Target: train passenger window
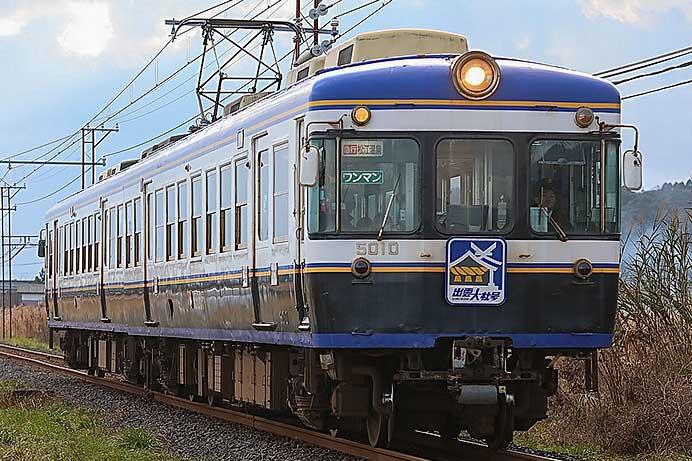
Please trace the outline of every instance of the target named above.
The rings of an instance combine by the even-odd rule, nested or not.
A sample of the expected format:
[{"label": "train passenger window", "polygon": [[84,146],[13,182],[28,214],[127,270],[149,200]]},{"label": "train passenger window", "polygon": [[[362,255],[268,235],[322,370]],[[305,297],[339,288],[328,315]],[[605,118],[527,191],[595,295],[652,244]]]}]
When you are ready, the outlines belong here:
[{"label": "train passenger window", "polygon": [[202,179],[200,175],[192,178],[191,185],[192,183],[191,193],[192,209],[191,232],[191,256],[193,257],[200,256],[202,247],[203,224],[202,220],[203,208]]},{"label": "train passenger window", "polygon": [[273,170],[273,176],[274,180],[273,189],[273,238],[274,242],[284,242],[288,240],[288,227],[289,215],[288,192],[289,179],[288,154],[288,143],[274,149]]},{"label": "train passenger window", "polygon": [[48,234],[48,274],[49,278],[53,278],[53,243],[53,230],[50,230]]},{"label": "train passenger window", "polygon": [[178,241],[177,245],[178,258],[185,258],[187,254],[188,242],[188,236],[189,236],[187,227],[188,207],[188,199],[187,182],[181,182],[177,184],[178,197],[178,207],[177,211],[178,221]]},{"label": "train passenger window", "polygon": [[336,179],[336,141],[333,139],[314,139],[310,142],[320,149],[320,172],[317,186],[310,189],[309,196],[308,228],[310,233],[324,233],[336,231],[336,216],[337,204],[336,200],[337,196],[336,191],[337,186]]},{"label": "train passenger window", "polygon": [[217,201],[218,190],[217,185],[217,177],[216,170],[206,172],[206,253],[211,254],[216,252],[219,244],[218,239],[219,231],[219,227],[217,209],[218,206]]},{"label": "train passenger window", "polygon": [[69,272],[72,276],[75,272],[74,256],[75,240],[75,223],[71,221],[69,229],[70,257],[70,267]]},{"label": "train passenger window", "polygon": [[230,251],[232,247],[233,236],[232,231],[232,190],[231,185],[232,168],[230,164],[220,167],[220,174],[220,245],[221,251]]},{"label": "train passenger window", "polygon": [[[557,227],[567,234],[589,234],[601,232],[601,177],[602,161],[600,140],[540,140],[532,143],[530,149],[530,220],[533,231],[544,233],[558,233]],[[603,226],[606,232],[614,233],[619,231],[618,213],[619,183],[618,145],[614,143],[608,143],[605,155],[605,182],[604,186],[605,202],[605,222]]]},{"label": "train passenger window", "polygon": [[242,159],[235,162],[235,220],[234,224],[235,234],[235,249],[238,250],[247,248],[248,237],[247,232],[248,219],[247,210],[248,205],[247,200],[248,174],[247,159]]},{"label": "train passenger window", "polygon": [[87,265],[87,243],[89,234],[87,227],[87,219],[86,217],[82,219],[81,226],[82,226],[81,237],[81,242],[82,246],[81,251],[81,270],[85,273],[89,272],[89,269]]},{"label": "train passenger window", "polygon": [[69,230],[67,225],[64,225],[62,229],[63,243],[63,250],[64,254],[63,259],[63,275],[69,275],[69,242],[68,238]]},{"label": "train passenger window", "polygon": [[481,233],[506,233],[511,229],[514,215],[513,208],[514,174],[514,149],[510,142],[503,140],[449,139],[439,142],[436,151],[437,161],[436,196],[436,226],[442,232],[448,234]]},{"label": "train passenger window", "polygon": [[132,267],[133,261],[133,244],[134,224],[133,217],[133,202],[130,201],[125,204],[125,219],[126,223],[125,228],[125,267],[128,268]]},{"label": "train passenger window", "polygon": [[87,219],[87,269],[90,273],[93,269],[93,231],[92,231],[94,223],[93,222],[93,215],[89,215]]},{"label": "train passenger window", "polygon": [[258,163],[259,161],[258,186],[259,193],[258,197],[257,224],[258,237],[260,241],[266,241],[268,238],[268,226],[269,204],[269,174],[270,170],[269,159],[269,150],[264,150],[259,153]]},{"label": "train passenger window", "polygon": [[175,192],[176,186],[172,185],[166,188],[166,261],[170,261],[176,259],[176,244],[177,242],[175,237],[176,219],[176,205]]},{"label": "train passenger window", "polygon": [[420,167],[420,153],[418,143],[411,139],[383,139],[341,139],[341,172],[336,178],[340,178],[341,200],[340,231],[345,232],[370,233],[377,234],[383,226],[384,232],[412,232],[420,226],[420,200],[421,192]]},{"label": "train passenger window", "polygon": [[80,259],[81,251],[80,253],[81,245],[81,221],[77,220],[74,224],[75,224],[74,229],[75,232],[74,237],[75,259],[75,266],[74,270],[75,274],[80,274]]},{"label": "train passenger window", "polygon": [[100,249],[101,231],[101,227],[98,223],[102,223],[102,219],[99,219],[99,215],[98,213],[94,215],[94,269],[96,272],[99,268],[100,260]]},{"label": "train passenger window", "polygon": [[116,233],[117,229],[116,212],[114,207],[111,207],[108,213],[109,244],[108,257],[109,262],[108,267],[112,269],[116,267],[115,260],[116,262]]},{"label": "train passenger window", "polygon": [[134,254],[133,256],[134,260],[134,266],[137,267],[141,264],[141,243],[142,221],[141,198],[134,199],[133,213],[133,217],[134,239],[133,248]]},{"label": "train passenger window", "polygon": [[147,245],[147,257],[149,261],[153,261],[155,252],[154,249],[154,210],[153,193],[149,192],[146,197],[147,219],[147,233],[146,237]]},{"label": "train passenger window", "polygon": [[156,249],[155,254],[155,261],[160,262],[164,260],[165,246],[165,219],[164,196],[164,192],[162,189],[155,192],[155,245]]},{"label": "train passenger window", "polygon": [[123,240],[125,224],[124,219],[124,205],[117,205],[117,229],[116,252],[116,260],[118,268],[123,267]]}]

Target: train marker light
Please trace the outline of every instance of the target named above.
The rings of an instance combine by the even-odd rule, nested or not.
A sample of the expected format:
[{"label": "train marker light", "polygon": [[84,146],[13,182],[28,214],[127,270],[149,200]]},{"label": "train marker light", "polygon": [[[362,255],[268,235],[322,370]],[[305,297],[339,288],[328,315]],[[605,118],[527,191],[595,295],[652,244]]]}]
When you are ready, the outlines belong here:
[{"label": "train marker light", "polygon": [[499,67],[493,58],[485,53],[476,51],[467,53],[459,57],[453,65],[453,79],[456,87],[459,92],[468,99],[477,100],[484,99],[492,95],[499,85],[500,79],[500,71]]},{"label": "train marker light", "polygon": [[370,122],[371,116],[371,110],[364,106],[357,106],[352,110],[351,117],[354,123],[358,126],[363,126]]},{"label": "train marker light", "polygon": [[591,276],[593,272],[593,266],[591,262],[585,258],[581,258],[575,262],[573,268],[575,276],[579,278],[584,280]]},{"label": "train marker light", "polygon": [[575,114],[575,122],[578,127],[583,128],[587,128],[594,120],[594,113],[590,108],[586,107],[579,107]]},{"label": "train marker light", "polygon": [[371,271],[371,264],[369,260],[363,257],[359,257],[353,261],[351,268],[352,275],[357,278],[361,279],[365,278],[370,275]]}]

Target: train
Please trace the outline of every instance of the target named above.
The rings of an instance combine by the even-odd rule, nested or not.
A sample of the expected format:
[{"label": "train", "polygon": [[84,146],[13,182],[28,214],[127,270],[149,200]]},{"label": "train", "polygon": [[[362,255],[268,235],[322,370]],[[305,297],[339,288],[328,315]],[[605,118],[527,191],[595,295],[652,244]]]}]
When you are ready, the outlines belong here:
[{"label": "train", "polygon": [[101,173],[97,183],[60,201],[47,212],[39,252],[45,257],[46,307],[51,335],[58,334],[68,366],[99,375],[113,373],[152,389],[209,402],[293,415],[310,428],[365,436],[372,446],[385,446],[413,431],[433,432],[452,440],[463,431],[497,449],[509,445],[515,431],[526,430],[547,416],[548,398],[557,391],[556,357],[569,356],[584,360],[586,389],[597,390],[598,350],[611,347],[617,302],[620,255],[620,187],[641,188],[641,154],[636,147],[621,154],[621,117],[621,95],[607,80],[565,68],[469,50],[466,36],[440,31],[405,29],[363,33],[291,69],[282,90],[246,95],[225,106],[223,117],[205,127],[172,137]]}]

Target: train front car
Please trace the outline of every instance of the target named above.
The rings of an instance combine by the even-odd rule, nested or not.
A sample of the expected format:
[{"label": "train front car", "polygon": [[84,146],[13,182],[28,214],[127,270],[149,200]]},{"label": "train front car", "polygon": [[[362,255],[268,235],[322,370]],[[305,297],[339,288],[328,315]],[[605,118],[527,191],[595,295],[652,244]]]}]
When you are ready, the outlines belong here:
[{"label": "train front car", "polygon": [[596,351],[611,345],[617,297],[619,265],[620,139],[613,126],[620,123],[620,95],[612,84],[589,75],[551,66],[469,52],[459,55],[418,56],[366,62],[325,71],[313,83],[305,125],[307,145],[301,160],[301,181],[307,188],[304,288],[314,346],[319,347],[321,369],[329,376],[331,409],[339,425],[365,420],[371,444],[383,444],[395,433],[417,430],[437,431],[444,437],[456,437],[462,429],[496,447],[507,446],[515,430],[526,430],[546,416],[547,398],[556,391],[557,375],[550,359],[561,354],[585,358],[588,386],[595,385]]}]

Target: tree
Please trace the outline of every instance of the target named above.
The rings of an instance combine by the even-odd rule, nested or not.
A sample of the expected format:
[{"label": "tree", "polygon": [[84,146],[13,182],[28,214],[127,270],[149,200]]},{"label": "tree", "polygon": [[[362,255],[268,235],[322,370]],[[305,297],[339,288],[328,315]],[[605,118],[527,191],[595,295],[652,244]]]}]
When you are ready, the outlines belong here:
[{"label": "tree", "polygon": [[35,276],[34,281],[37,282],[45,283],[45,272],[44,268],[41,268],[40,272]]}]

